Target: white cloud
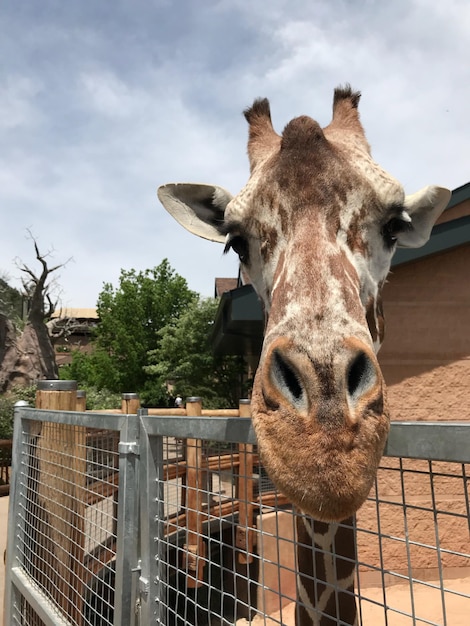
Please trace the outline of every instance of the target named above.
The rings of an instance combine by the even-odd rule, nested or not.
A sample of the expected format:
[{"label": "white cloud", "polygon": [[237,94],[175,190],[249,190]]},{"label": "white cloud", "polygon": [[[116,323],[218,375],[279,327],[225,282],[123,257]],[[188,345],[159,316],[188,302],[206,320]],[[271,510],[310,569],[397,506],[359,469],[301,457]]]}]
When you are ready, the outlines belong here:
[{"label": "white cloud", "polygon": [[121,80],[115,75],[106,70],[102,72],[95,71],[93,72],[85,72],[80,75],[80,82],[84,99],[84,104],[95,110],[96,112],[105,116],[123,118],[139,114],[139,110],[135,106],[141,104],[142,94],[136,94]]},{"label": "white cloud", "polygon": [[42,0],[18,12],[5,10],[5,34],[0,41],[0,52],[9,72],[0,78],[0,198],[3,222],[0,237],[0,269],[15,274],[10,261],[16,256],[31,259],[31,245],[24,237],[25,228],[31,227],[44,247],[54,246],[58,261],[73,256],[76,261],[61,272],[66,305],[93,306],[104,281],[116,281],[121,268],[144,269],[158,264],[165,256],[196,290],[211,294],[215,275],[236,275],[236,259],[223,257],[219,246],[200,240],[180,229],[157,203],[157,185],[178,180],[216,182],[235,192],[247,180],[246,124],[240,112],[257,96],[269,96],[277,130],[296,114],[310,114],[323,124],[329,123],[333,86],[348,81],[363,92],[361,114],[375,157],[411,190],[433,181],[454,187],[469,181],[467,108],[470,80],[466,49],[470,24],[470,5],[463,1],[405,0],[394,2],[273,0],[268,4],[263,0],[196,3],[183,0],[179,3],[117,2],[112,9],[93,3],[64,4],[59,12],[52,0]]},{"label": "white cloud", "polygon": [[32,126],[38,122],[40,115],[35,106],[34,99],[41,88],[38,82],[32,76],[20,75],[5,75],[0,84],[0,132],[3,132]]}]

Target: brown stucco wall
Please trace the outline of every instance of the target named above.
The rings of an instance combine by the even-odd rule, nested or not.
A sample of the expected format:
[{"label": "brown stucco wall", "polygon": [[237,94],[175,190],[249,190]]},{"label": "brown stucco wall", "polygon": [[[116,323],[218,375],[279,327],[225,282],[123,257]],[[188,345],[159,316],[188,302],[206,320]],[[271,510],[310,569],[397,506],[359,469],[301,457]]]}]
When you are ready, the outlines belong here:
[{"label": "brown stucco wall", "polygon": [[[387,385],[392,420],[470,421],[470,244],[435,256],[397,267],[391,274],[383,292],[386,323],[386,337],[379,358]],[[385,501],[379,505],[382,534],[390,537],[405,536],[403,500],[403,490],[408,504],[406,530],[411,541],[432,546],[436,546],[436,530],[428,462],[408,460],[404,462],[405,475],[398,472],[398,460],[384,459],[383,465],[389,469],[380,470],[378,478],[379,497]],[[433,463],[432,471],[447,475],[432,477],[437,508],[457,515],[438,515],[438,533],[442,545],[452,551],[469,554],[469,534],[464,492],[465,484],[461,477],[461,467],[457,464]],[[359,559],[369,564],[379,565],[381,548],[386,569],[406,572],[408,567],[407,547],[404,543],[384,537],[380,546],[377,536],[358,532]],[[437,574],[438,563],[436,550],[412,545],[410,554],[413,569],[431,577]],[[377,509],[375,503],[367,503],[358,514],[358,526],[367,529],[377,529]],[[447,571],[458,568],[461,573],[470,566],[470,559],[443,553],[442,564]]]},{"label": "brown stucco wall", "polygon": [[454,250],[398,267],[391,273],[383,291],[386,326],[385,341],[378,358],[388,386],[388,394],[392,419],[405,420],[470,420],[470,244]]}]

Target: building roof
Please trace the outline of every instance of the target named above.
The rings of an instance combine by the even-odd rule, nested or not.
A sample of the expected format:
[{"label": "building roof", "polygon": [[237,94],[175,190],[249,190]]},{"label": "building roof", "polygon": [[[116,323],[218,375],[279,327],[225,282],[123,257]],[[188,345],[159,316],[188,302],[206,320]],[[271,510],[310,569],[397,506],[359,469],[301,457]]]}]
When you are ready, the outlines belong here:
[{"label": "building roof", "polygon": [[85,319],[98,320],[97,308],[59,308],[52,314],[51,318],[68,319]]},{"label": "building roof", "polygon": [[261,351],[264,327],[264,316],[260,302],[256,293],[251,285],[244,285],[226,292],[222,295],[216,315],[212,332],[212,348],[215,354],[250,355],[258,355]]},{"label": "building roof", "polygon": [[446,209],[440,217],[433,229],[430,240],[421,248],[411,249],[398,248],[392,260],[392,267],[416,260],[466,244],[470,243],[470,182],[453,190],[451,199]]},{"label": "building roof", "polygon": [[462,203],[465,201],[470,200],[470,182],[469,182],[453,190],[451,199],[444,213],[445,214],[452,208],[457,205]]},{"label": "building roof", "polygon": [[238,278],[230,278],[216,277],[215,280],[215,297],[217,298],[221,297],[224,293],[232,290],[237,288],[238,284]]}]

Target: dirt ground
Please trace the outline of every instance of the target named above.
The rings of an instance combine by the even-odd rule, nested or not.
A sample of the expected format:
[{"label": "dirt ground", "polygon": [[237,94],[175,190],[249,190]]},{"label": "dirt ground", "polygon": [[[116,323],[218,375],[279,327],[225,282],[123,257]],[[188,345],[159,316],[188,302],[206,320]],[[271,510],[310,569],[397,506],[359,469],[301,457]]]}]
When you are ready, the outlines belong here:
[{"label": "dirt ground", "polygon": [[[416,618],[415,622],[409,615],[411,611],[410,589],[409,585],[394,585],[386,589],[386,601],[389,607],[386,621],[383,605],[384,598],[382,589],[377,587],[361,588],[362,601],[361,606],[363,626],[422,626],[430,622],[438,624],[447,623],[450,626],[470,626],[470,598],[458,595],[458,593],[470,595],[470,578],[446,580],[446,587],[455,593],[445,592],[446,612],[446,623],[443,617],[441,590],[431,588],[422,584],[413,586],[413,599]],[[272,625],[295,626],[295,603],[291,603],[284,608],[282,612],[273,614],[270,619],[263,616],[257,616],[250,621],[253,626]],[[237,626],[244,626],[248,625],[248,620],[237,620]],[[430,582],[427,584],[440,586],[438,582]]]}]

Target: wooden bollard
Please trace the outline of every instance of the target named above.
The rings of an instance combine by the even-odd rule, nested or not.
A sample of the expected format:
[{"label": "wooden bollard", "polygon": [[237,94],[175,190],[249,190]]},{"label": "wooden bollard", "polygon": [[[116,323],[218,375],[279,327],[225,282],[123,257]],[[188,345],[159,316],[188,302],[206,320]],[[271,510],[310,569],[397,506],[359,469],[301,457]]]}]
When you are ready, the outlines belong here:
[{"label": "wooden bollard", "polygon": [[[239,522],[236,529],[236,535],[235,540],[236,546],[240,551],[238,555],[238,563],[245,564],[253,562],[254,531],[253,526],[254,521],[253,510],[253,445],[249,444],[239,444],[238,448],[239,452],[239,470],[237,492],[237,497],[239,501]],[[240,417],[251,418],[251,405],[250,400],[242,399],[239,404],[239,411]]]},{"label": "wooden bollard", "polygon": [[76,395],[76,409],[74,410],[81,412],[85,412],[86,410],[86,392],[83,390],[77,390]]},{"label": "wooden bollard", "polygon": [[[202,533],[203,528],[202,519],[203,489],[204,491],[202,464],[202,441],[198,439],[187,439],[186,452],[186,496],[185,500],[186,510],[186,543],[184,547],[182,566],[187,575],[187,586],[191,588],[200,587],[203,583],[205,560],[205,545]],[[200,417],[202,409],[201,398],[191,397],[186,400],[187,417]]]},{"label": "wooden bollard", "polygon": [[60,410],[76,410],[77,386],[76,381],[68,380],[40,380],[37,384],[37,388],[35,400],[35,406],[37,409]]},{"label": "wooden bollard", "polygon": [[[43,527],[37,534],[36,563],[39,581],[69,617],[78,621],[82,613],[84,582],[84,552],[85,536],[84,531],[87,460],[86,441],[86,427],[57,422],[47,421],[47,416],[42,424],[38,423],[36,452],[38,461],[37,484],[37,495],[39,516]],[[38,382],[36,396],[36,408],[50,410],[75,411],[77,407],[77,381],[44,380]]]},{"label": "wooden bollard", "polygon": [[138,393],[127,393],[122,393],[121,410],[123,414],[136,414],[140,408],[140,399]]}]

